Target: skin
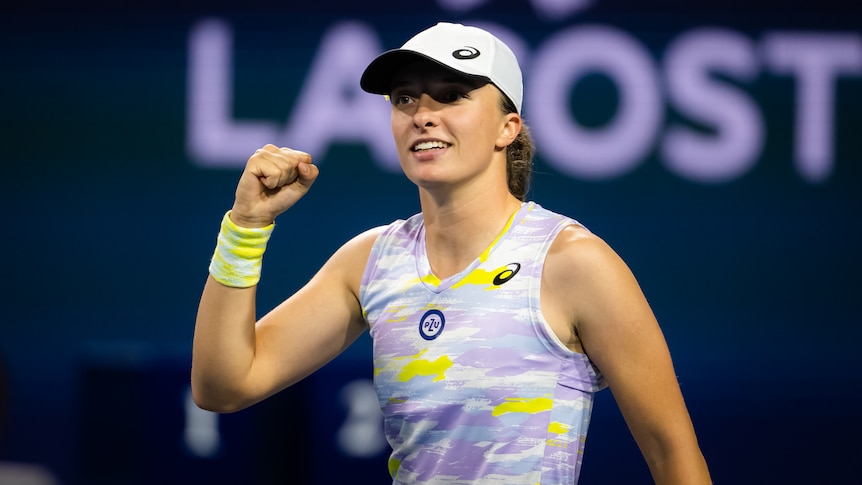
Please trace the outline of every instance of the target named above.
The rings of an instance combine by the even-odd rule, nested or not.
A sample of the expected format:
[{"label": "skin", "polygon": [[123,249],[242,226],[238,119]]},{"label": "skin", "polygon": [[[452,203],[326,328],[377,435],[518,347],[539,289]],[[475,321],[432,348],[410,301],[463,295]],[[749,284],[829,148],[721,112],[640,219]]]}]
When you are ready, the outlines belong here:
[{"label": "skin", "polygon": [[[542,280],[542,312],[561,343],[573,351],[586,353],[604,375],[657,484],[707,484],[711,481],[676,379],[667,345],[655,317],[629,268],[605,242],[582,227],[572,226],[564,230],[551,246]],[[495,86],[465,79],[424,61],[406,66],[393,77],[391,126],[402,170],[417,187],[426,227],[426,249],[433,272],[442,279],[461,271],[486,248],[521,204],[506,188],[505,149],[518,133],[522,122],[518,113],[503,114],[499,108],[501,93]],[[367,329],[358,300],[361,277],[372,245],[383,228],[374,228],[355,237],[338,250],[304,287],[256,322],[255,288],[227,288],[209,277],[200,300],[193,345],[192,389],[195,402],[202,408],[219,412],[232,412],[249,406],[290,386],[326,364],[356,340]],[[319,174],[308,154],[267,144],[250,157],[238,184],[231,219],[240,226],[264,227],[296,203],[309,189]],[[419,143],[433,143],[434,149],[415,150]],[[298,250],[308,241],[296,241]]]}]

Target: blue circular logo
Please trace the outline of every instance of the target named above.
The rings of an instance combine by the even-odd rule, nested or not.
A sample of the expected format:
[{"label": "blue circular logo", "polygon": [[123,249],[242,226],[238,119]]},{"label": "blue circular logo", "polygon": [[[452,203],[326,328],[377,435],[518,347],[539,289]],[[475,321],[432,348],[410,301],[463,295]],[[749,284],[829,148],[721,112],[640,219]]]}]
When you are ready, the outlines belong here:
[{"label": "blue circular logo", "polygon": [[438,337],[443,330],[445,323],[445,318],[442,312],[438,310],[429,310],[421,317],[419,324],[419,332],[422,337],[427,340],[432,340]]}]

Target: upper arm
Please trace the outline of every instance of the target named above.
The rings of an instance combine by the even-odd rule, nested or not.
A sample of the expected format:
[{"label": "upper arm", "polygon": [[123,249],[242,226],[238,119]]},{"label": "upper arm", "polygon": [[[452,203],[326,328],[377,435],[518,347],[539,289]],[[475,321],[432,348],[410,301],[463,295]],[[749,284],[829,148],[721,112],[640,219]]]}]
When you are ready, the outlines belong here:
[{"label": "upper arm", "polygon": [[565,285],[571,296],[569,310],[580,342],[590,359],[603,374],[634,437],[652,467],[654,461],[683,449],[700,456],[690,419],[679,388],[667,344],[657,321],[640,287],[628,266],[604,241],[582,228],[573,227],[564,231],[552,247],[554,284]]},{"label": "upper arm", "polygon": [[373,244],[381,229],[377,228],[366,232],[354,238],[337,250],[312,278],[298,291],[265,315],[256,323],[255,352],[252,374],[257,376],[258,383],[269,395],[297,382],[329,362],[357,339],[366,328],[358,298],[361,279]]}]

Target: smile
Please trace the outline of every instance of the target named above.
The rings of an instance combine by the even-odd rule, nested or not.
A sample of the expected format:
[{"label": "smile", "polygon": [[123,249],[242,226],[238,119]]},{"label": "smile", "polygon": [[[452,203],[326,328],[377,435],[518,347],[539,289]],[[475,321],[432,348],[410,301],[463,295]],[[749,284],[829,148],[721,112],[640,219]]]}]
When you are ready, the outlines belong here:
[{"label": "smile", "polygon": [[440,141],[423,141],[425,142],[420,142],[411,147],[411,150],[415,152],[419,151],[436,149],[440,149],[447,148],[450,144]]}]

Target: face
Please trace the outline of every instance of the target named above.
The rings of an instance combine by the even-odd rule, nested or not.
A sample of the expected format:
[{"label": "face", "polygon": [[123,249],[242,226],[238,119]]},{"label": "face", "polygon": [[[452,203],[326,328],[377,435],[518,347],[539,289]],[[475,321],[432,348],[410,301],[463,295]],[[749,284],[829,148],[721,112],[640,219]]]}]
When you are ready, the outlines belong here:
[{"label": "face", "polygon": [[505,148],[514,138],[520,129],[520,117],[515,113],[504,114],[500,108],[501,92],[492,84],[458,75],[429,61],[419,61],[406,66],[394,75],[390,97],[392,108],[392,128],[401,166],[408,178],[422,188],[448,187],[477,183],[505,183]]}]

